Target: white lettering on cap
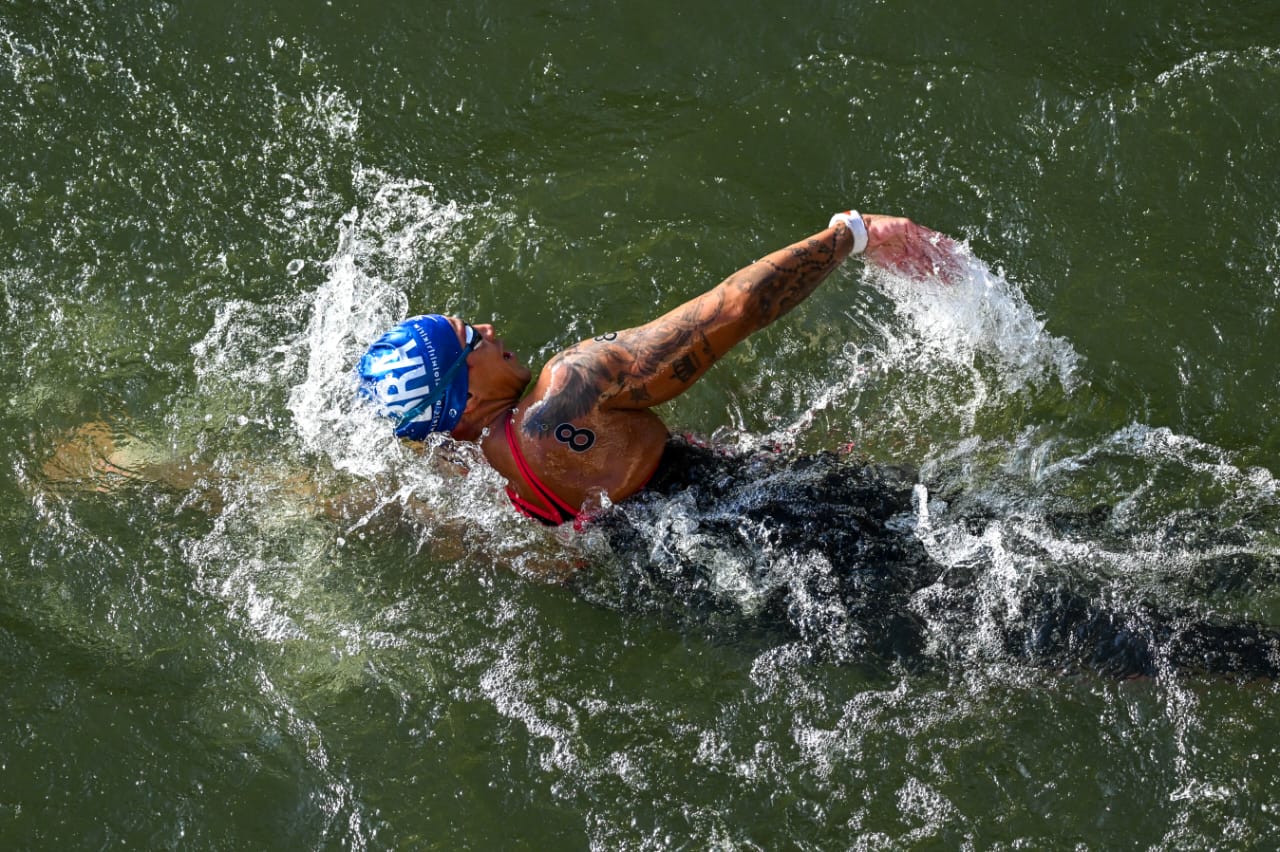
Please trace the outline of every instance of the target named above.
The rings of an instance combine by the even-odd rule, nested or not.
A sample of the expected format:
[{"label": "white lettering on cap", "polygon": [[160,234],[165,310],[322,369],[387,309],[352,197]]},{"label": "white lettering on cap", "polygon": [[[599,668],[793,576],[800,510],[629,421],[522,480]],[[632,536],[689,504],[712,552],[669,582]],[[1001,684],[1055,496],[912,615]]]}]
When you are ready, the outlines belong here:
[{"label": "white lettering on cap", "polygon": [[414,401],[428,394],[431,390],[431,385],[425,381],[427,374],[424,360],[415,353],[417,346],[417,338],[412,338],[404,344],[392,350],[375,356],[371,361],[371,372],[384,374],[374,385],[376,394],[390,412],[401,411],[411,406]]}]

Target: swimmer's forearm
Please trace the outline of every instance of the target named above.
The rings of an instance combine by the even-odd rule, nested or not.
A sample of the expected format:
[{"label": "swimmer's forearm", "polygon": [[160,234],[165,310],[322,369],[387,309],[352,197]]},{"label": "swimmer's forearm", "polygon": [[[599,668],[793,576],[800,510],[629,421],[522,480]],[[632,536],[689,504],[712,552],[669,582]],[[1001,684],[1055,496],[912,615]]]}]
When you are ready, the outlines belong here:
[{"label": "swimmer's forearm", "polygon": [[724,292],[726,310],[738,310],[745,325],[745,335],[765,327],[786,314],[807,298],[850,253],[853,247],[853,236],[845,225],[837,224],[804,240],[774,252],[735,273],[718,287]]},{"label": "swimmer's forearm", "polygon": [[[727,352],[752,333],[772,323],[804,300],[852,252],[854,238],[845,225],[837,225],[772,253],[730,276],[717,286],[645,326],[625,332],[607,346],[613,351],[615,387],[603,392],[601,399],[619,407],[643,408],[665,402],[684,392]],[[592,383],[603,390],[603,382]]]},{"label": "swimmer's forearm", "polygon": [[849,255],[853,247],[853,237],[845,225],[837,225],[773,253],[738,271],[717,286],[645,326],[628,332],[618,342],[632,358],[623,384],[632,386],[634,400],[650,405],[673,398],[700,378],[710,366],[746,337],[783,316],[810,295],[825,278]]}]

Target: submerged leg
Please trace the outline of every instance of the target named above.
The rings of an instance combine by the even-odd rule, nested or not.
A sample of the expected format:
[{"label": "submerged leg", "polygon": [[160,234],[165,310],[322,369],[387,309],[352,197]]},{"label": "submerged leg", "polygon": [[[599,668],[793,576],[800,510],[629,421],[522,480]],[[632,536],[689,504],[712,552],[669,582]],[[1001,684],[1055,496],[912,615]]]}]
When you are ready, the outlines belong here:
[{"label": "submerged leg", "polygon": [[129,482],[154,482],[179,490],[188,490],[196,484],[200,471],[197,467],[134,436],[113,431],[105,422],[95,421],[76,428],[57,444],[51,456],[45,460],[40,469],[46,486],[109,492]]},{"label": "submerged leg", "polygon": [[1237,676],[1249,679],[1280,679],[1280,631],[1249,622],[1230,623],[1207,618],[1190,610],[1164,610],[1141,603],[1131,609],[1112,608],[1065,588],[1035,591],[1026,602],[1022,625],[1010,625],[1006,633],[1006,650],[1039,665],[1083,668],[1114,677],[1153,677],[1168,671]]}]

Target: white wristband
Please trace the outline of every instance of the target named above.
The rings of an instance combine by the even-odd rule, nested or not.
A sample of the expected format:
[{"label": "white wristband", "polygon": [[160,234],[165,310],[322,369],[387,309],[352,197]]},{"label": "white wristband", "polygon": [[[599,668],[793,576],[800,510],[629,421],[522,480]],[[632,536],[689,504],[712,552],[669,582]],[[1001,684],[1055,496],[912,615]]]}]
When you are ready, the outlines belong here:
[{"label": "white wristband", "polygon": [[834,214],[830,221],[828,227],[833,227],[839,223],[843,223],[850,231],[854,239],[853,254],[860,254],[866,249],[868,242],[868,232],[864,221],[859,213],[855,209]]}]

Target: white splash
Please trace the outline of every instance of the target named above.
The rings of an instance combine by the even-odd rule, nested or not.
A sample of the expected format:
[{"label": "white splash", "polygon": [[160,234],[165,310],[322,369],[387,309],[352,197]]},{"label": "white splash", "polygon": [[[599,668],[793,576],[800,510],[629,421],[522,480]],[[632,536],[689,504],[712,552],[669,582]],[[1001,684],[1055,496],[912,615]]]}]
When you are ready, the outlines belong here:
[{"label": "white splash", "polygon": [[385,423],[371,416],[357,398],[353,367],[367,344],[408,314],[409,296],[396,281],[387,280],[367,268],[374,266],[407,275],[410,268],[444,247],[456,225],[468,219],[468,212],[455,203],[437,202],[429,183],[395,180],[370,169],[360,173],[360,180],[378,185],[364,212],[353,208],[339,223],[339,243],[327,266],[328,276],[313,298],[310,320],[296,345],[306,357],[305,378],[291,390],[288,405],[305,448],[325,454],[336,468],[364,477],[384,472],[399,458],[395,440]]},{"label": "white splash", "polygon": [[928,435],[930,425],[954,422],[956,429],[971,431],[982,412],[1003,406],[1017,394],[1040,391],[1055,384],[1068,394],[1080,387],[1079,356],[1067,340],[1050,333],[1017,286],[964,249],[961,273],[953,283],[908,280],[886,272],[867,269],[861,283],[880,295],[886,304],[866,303],[837,322],[858,327],[843,354],[809,392],[810,401],[799,415],[767,439],[789,443],[812,426],[820,411],[859,412],[862,419],[847,423],[851,440],[866,428],[888,423],[916,436]]}]

